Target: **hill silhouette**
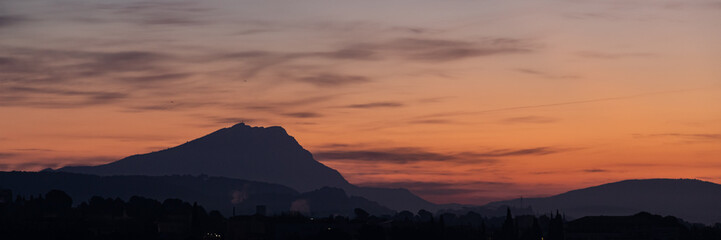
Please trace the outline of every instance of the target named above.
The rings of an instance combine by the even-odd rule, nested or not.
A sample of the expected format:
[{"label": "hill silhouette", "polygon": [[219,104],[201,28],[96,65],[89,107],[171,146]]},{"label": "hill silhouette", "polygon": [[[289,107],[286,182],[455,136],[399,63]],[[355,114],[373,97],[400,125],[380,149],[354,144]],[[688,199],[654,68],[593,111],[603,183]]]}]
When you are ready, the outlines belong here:
[{"label": "hill silhouette", "polygon": [[488,203],[487,207],[509,206],[526,207],[531,206],[536,213],[549,213],[559,210],[569,217],[574,218],[586,216],[611,215],[629,215],[643,211],[663,215],[670,215],[682,218],[691,222],[712,223],[721,222],[721,185],[705,181],[690,179],[646,179],[642,180],[627,180],[576,190],[545,198],[526,198]]},{"label": "hill silhouette", "polygon": [[206,207],[210,210],[217,210],[228,216],[232,216],[234,207],[237,214],[254,214],[258,205],[265,205],[269,214],[277,214],[290,211],[293,203],[300,202],[307,204],[306,215],[321,216],[326,216],[330,213],[339,214],[350,216],[354,208],[362,208],[373,214],[392,214],[393,211],[374,202],[361,197],[348,197],[343,190],[335,188],[324,188],[306,193],[300,193],[293,189],[282,185],[220,177],[179,175],[169,176],[102,176],[61,172],[49,172],[0,172],[0,189],[10,189],[14,195],[27,197],[40,195],[54,189],[59,189],[65,192],[74,199],[76,204],[96,196],[107,198],[120,198],[126,200],[133,196],[141,196],[159,200],[171,198],[177,198],[192,202],[196,202]]},{"label": "hill silhouette", "polygon": [[150,153],[135,155],[107,164],[96,166],[67,166],[57,171],[99,175],[103,176],[118,175],[136,175],[159,176],[181,174],[217,176],[281,184],[303,192],[319,189],[325,187],[341,188],[351,195],[364,197],[396,210],[433,209],[437,206],[403,189],[368,188],[355,186],[347,182],[339,172],[315,160],[310,152],[305,149],[281,127],[253,127],[240,123],[228,128],[224,128],[202,137],[172,148]]}]

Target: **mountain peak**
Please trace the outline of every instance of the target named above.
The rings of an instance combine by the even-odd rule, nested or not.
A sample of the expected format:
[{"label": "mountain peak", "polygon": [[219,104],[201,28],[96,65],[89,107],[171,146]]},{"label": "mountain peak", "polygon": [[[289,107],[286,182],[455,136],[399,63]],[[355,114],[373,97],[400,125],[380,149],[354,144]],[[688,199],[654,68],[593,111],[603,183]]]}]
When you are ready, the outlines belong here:
[{"label": "mountain peak", "polygon": [[247,125],[243,122],[239,122],[241,123],[238,123],[232,126],[231,128],[249,128],[252,126]]},{"label": "mountain peak", "polygon": [[320,188],[324,186],[345,187],[350,184],[336,170],[332,169],[313,159],[311,153],[305,149],[281,127],[277,126],[265,127],[253,127],[241,122],[230,127],[221,129],[202,137],[178,146],[161,151],[131,156],[105,165],[86,167],[64,167],[61,171],[106,175],[141,175],[158,176],[180,174],[222,176],[287,185],[300,191],[308,191]]},{"label": "mountain peak", "polygon": [[247,131],[261,131],[276,132],[279,134],[284,135],[288,135],[288,134],[285,129],[279,126],[261,127],[263,126],[252,126],[248,125],[244,122],[240,122],[228,128],[224,128],[218,131],[226,130],[230,130],[242,132]]}]

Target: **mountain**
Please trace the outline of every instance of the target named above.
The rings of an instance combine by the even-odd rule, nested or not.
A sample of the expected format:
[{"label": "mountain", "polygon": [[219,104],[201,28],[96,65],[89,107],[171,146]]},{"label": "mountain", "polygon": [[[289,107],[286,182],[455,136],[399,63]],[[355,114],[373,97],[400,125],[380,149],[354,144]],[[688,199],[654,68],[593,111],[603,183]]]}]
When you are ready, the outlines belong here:
[{"label": "mountain", "polygon": [[311,191],[325,186],[340,187],[350,184],[336,171],[313,159],[311,153],[301,147],[298,142],[281,127],[251,127],[241,123],[229,128],[220,129],[210,134],[175,147],[151,153],[135,155],[114,162],[99,166],[67,167],[59,169],[59,171],[102,175],[142,175],[157,176],[177,174],[185,174],[196,175],[204,174],[281,184],[291,187],[299,191]]},{"label": "mountain", "polygon": [[231,214],[234,205],[240,213],[253,213],[257,204],[265,204],[270,209],[287,211],[290,203],[300,194],[296,190],[281,185],[219,177],[179,175],[169,176],[100,176],[62,172],[46,172],[0,172],[0,189],[11,189],[14,195],[28,197],[46,193],[50,190],[57,189],[65,192],[73,198],[74,205],[87,200],[94,196],[98,196],[106,198],[121,198],[127,200],[132,196],[139,196],[156,199],[160,201],[170,198],[176,198],[190,202],[198,202],[209,210],[218,210],[227,216]]},{"label": "mountain", "polygon": [[302,194],[288,187],[281,185],[219,177],[179,175],[169,176],[101,176],[60,172],[0,172],[0,189],[10,189],[14,195],[28,197],[44,194],[53,189],[62,190],[72,197],[76,205],[88,200],[93,196],[98,196],[106,198],[119,198],[127,200],[132,196],[140,196],[155,199],[160,201],[170,198],[176,198],[190,202],[196,202],[210,210],[217,210],[228,216],[232,215],[234,208],[237,214],[251,214],[255,213],[257,205],[265,205],[268,212],[272,214],[291,211],[294,203],[309,203],[306,213],[312,216],[328,216],[327,212],[351,216],[354,208],[362,208],[373,214],[392,214],[393,211],[367,199],[359,197],[348,197],[343,190],[335,188],[325,188]]},{"label": "mountain", "polygon": [[321,216],[338,215],[353,216],[355,208],[361,208],[368,212],[378,216],[385,214],[390,215],[394,214],[394,211],[361,197],[353,196],[347,196],[344,190],[337,188],[325,187],[317,190],[301,194],[291,205],[291,209],[298,211],[302,213],[304,212],[314,216]]},{"label": "mountain", "polygon": [[252,127],[241,123],[228,128],[224,128],[202,137],[175,147],[155,152],[131,156],[108,164],[96,166],[77,166],[63,167],[57,171],[100,175],[104,176],[115,175],[136,175],[159,176],[178,174],[207,175],[251,180],[285,185],[302,192],[328,187],[341,188],[351,195],[360,196],[397,210],[432,209],[436,206],[404,189],[367,188],[354,186],[346,181],[339,172],[320,163],[291,136],[282,127]]},{"label": "mountain", "polygon": [[643,180],[627,180],[576,190],[545,198],[527,198],[489,203],[487,207],[496,207],[505,205],[510,206],[532,207],[536,213],[549,213],[558,210],[564,213],[569,217],[597,216],[601,215],[610,216],[630,215],[643,211],[658,214],[678,217],[690,222],[712,223],[721,222],[721,185],[705,181],[690,179],[647,179]]}]

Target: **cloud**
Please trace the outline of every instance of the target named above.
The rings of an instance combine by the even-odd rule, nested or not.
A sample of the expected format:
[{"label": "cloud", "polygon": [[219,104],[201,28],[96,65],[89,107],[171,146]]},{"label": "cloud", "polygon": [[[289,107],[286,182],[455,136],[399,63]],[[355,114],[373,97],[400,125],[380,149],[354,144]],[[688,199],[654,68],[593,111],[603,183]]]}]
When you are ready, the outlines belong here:
[{"label": "cloud", "polygon": [[535,156],[552,154],[557,153],[561,151],[561,149],[552,148],[548,147],[536,147],[538,148],[514,149],[503,149],[490,151],[486,152],[476,153],[466,153],[472,156],[485,157],[499,157],[516,156],[533,155]]},{"label": "cloud", "polygon": [[600,173],[609,172],[609,170],[603,169],[586,169],[582,170],[583,172],[590,173]]},{"label": "cloud", "polygon": [[164,83],[177,80],[187,78],[193,75],[189,73],[167,73],[165,74],[160,74],[148,75],[133,77],[126,77],[118,78],[122,81],[125,82],[142,84],[159,83]]},{"label": "cloud", "polygon": [[18,87],[10,87],[5,89],[5,90],[18,93],[27,93],[48,94],[52,95],[75,96],[84,96],[88,97],[92,100],[97,101],[111,100],[125,97],[126,94],[116,92],[94,91],[90,91],[74,90],[66,89],[44,88]]},{"label": "cloud", "polygon": [[18,149],[13,149],[11,150],[17,151],[34,152],[53,152],[57,150],[48,149],[32,148],[20,148]]},{"label": "cloud", "polygon": [[344,106],[344,107],[349,108],[387,108],[400,107],[404,106],[404,104],[397,102],[371,102],[373,103],[357,104],[353,104]]},{"label": "cloud", "polygon": [[326,102],[337,98],[344,94],[330,94],[328,95],[323,95],[303,97],[301,98],[283,101],[271,102],[263,102],[233,103],[222,104],[223,107],[230,109],[244,109],[254,111],[263,111],[275,114],[286,112],[293,113],[302,107],[307,106],[311,106]]},{"label": "cloud", "polygon": [[235,52],[221,55],[222,59],[227,59],[231,60],[236,59],[248,59],[261,58],[266,57],[275,56],[275,54],[267,51],[241,51],[239,52]]},{"label": "cloud", "polygon": [[415,124],[448,124],[455,123],[454,121],[446,119],[424,119],[422,120],[414,120],[408,121],[408,123]]},{"label": "cloud", "polygon": [[349,150],[345,149],[321,151],[314,153],[315,157],[323,161],[362,161],[385,162],[403,164],[411,162],[426,161],[472,162],[474,163],[485,162],[495,162],[494,158],[521,156],[536,156],[552,154],[562,151],[561,149],[546,147],[519,149],[501,149],[483,152],[468,152],[442,153],[427,151],[420,148],[405,147],[401,148],[376,149],[354,150]]},{"label": "cloud", "polygon": [[400,38],[388,42],[372,44],[358,44],[354,48],[363,49],[375,49],[376,52],[399,56],[407,60],[438,62],[451,61],[469,58],[496,55],[526,53],[532,52],[534,49],[527,41],[519,39],[503,38],[492,38],[473,41],[464,41],[440,39],[416,38]]},{"label": "cloud", "polygon": [[525,68],[516,68],[518,69],[513,69],[517,72],[529,75],[532,75],[550,79],[577,79],[582,77],[575,75],[557,75],[537,70]]},{"label": "cloud", "polygon": [[314,53],[306,54],[308,56],[312,56],[323,57],[331,59],[352,60],[378,60],[379,58],[374,51],[367,50],[363,49],[355,49],[350,48],[346,49],[340,49],[335,51]]},{"label": "cloud", "polygon": [[212,102],[192,101],[177,101],[171,100],[169,101],[165,101],[161,103],[152,104],[140,105],[129,106],[127,112],[152,111],[174,111],[192,109],[208,106],[216,104]]},{"label": "cloud", "polygon": [[483,114],[495,112],[529,109],[553,107],[571,105],[601,102],[622,100],[657,95],[671,94],[691,91],[700,90],[703,88],[691,89],[673,90],[652,92],[641,93],[633,95],[622,96],[591,99],[572,101],[551,103],[545,104],[516,106],[482,110],[476,111],[462,111],[439,113],[424,115],[415,118],[430,118],[454,116],[467,115]]},{"label": "cloud", "polygon": [[[167,73],[162,65],[171,62],[183,61],[176,57],[161,53],[146,51],[132,51],[102,52],[24,48],[0,47],[0,51],[4,52],[4,56],[0,56],[0,76],[7,84],[2,87],[8,87],[12,85],[19,85],[15,87],[42,88],[58,88],[58,86],[68,86],[81,85],[85,88],[91,88],[95,86],[107,87],[105,79],[118,79],[133,83],[167,80],[173,77],[177,78],[186,77],[183,73]],[[123,86],[139,90],[145,90],[148,86]],[[131,77],[126,74],[133,74],[137,76]]]},{"label": "cloud", "polygon": [[528,123],[550,123],[555,122],[558,120],[556,119],[547,117],[537,116],[523,116],[521,117],[517,117],[507,118],[500,121],[503,123],[511,124]]},{"label": "cloud", "polygon": [[[373,43],[357,43],[349,44],[336,50],[308,52],[293,52],[289,53],[262,51],[242,51],[234,53],[222,53],[209,56],[208,60],[237,61],[243,61],[240,77],[244,80],[252,79],[267,70],[278,68],[290,62],[301,59],[314,59],[329,60],[336,62],[340,60],[349,61],[375,61],[389,57],[399,57],[405,60],[432,62],[450,61],[468,58],[495,55],[533,52],[534,48],[527,40],[504,38],[492,38],[475,41],[464,41],[437,39],[413,38],[402,38],[389,41]],[[368,82],[368,78],[357,76],[340,76],[332,74],[326,74],[302,78],[298,81],[311,83],[321,87],[340,86],[346,83],[355,83]]]},{"label": "cloud", "polygon": [[299,77],[298,81],[312,84],[321,87],[334,87],[343,86],[351,84],[365,83],[371,81],[367,77],[352,75],[347,75],[325,74],[321,74],[313,76],[300,78]]},{"label": "cloud", "polygon": [[[192,63],[192,59],[151,51],[123,51],[107,52],[5,47],[0,46],[0,50],[5,56],[0,56],[0,76],[5,82],[0,88],[0,106],[17,106],[43,108],[75,108],[116,103],[126,99],[130,110],[178,109],[192,107],[187,104],[177,104],[170,106],[153,104],[137,106],[140,101],[152,101],[159,96],[172,94],[174,96],[186,85],[168,84],[191,77],[193,73],[169,71],[168,64]],[[200,89],[195,87],[192,92],[182,92],[189,94],[197,94]],[[123,89],[121,91],[107,89]]]},{"label": "cloud", "polygon": [[244,30],[234,33],[234,35],[251,35],[276,31],[272,29],[258,28],[254,28],[252,29],[248,29]]},{"label": "cloud", "polygon": [[393,31],[397,31],[405,33],[418,34],[422,34],[432,32],[440,32],[438,31],[420,27],[392,27],[388,30]]},{"label": "cloud", "polygon": [[634,137],[639,138],[656,138],[661,137],[680,138],[688,140],[697,141],[721,141],[721,134],[716,134],[710,133],[712,134],[694,133],[662,133],[660,134],[633,134]]},{"label": "cloud", "polygon": [[0,158],[7,158],[16,156],[19,154],[7,152],[0,152]]},{"label": "cloud", "polygon": [[15,15],[0,15],[0,28],[8,27],[16,25],[30,20],[27,17]]},{"label": "cloud", "polygon": [[[212,54],[206,58],[211,61],[238,61],[242,62],[239,75],[242,80],[252,79],[267,71],[272,70],[277,74],[289,68],[288,64],[294,61],[302,59],[312,59],[329,60],[333,63],[340,61],[375,61],[392,57],[415,61],[434,62],[450,61],[468,58],[495,55],[533,52],[535,47],[526,40],[505,38],[491,38],[474,41],[463,41],[439,39],[411,38],[402,38],[389,41],[370,43],[350,43],[335,50],[306,52],[281,52],[259,51],[255,50]],[[326,73],[313,76],[297,78],[300,82],[310,83],[320,87],[333,87],[342,86],[352,83],[370,82],[368,78],[362,76],[342,75]]]},{"label": "cloud", "polygon": [[171,57],[165,54],[155,52],[143,51],[120,51],[122,52],[100,53],[94,53],[93,61],[84,66],[97,72],[111,72],[134,71],[145,71],[157,69],[157,64],[162,61],[169,60]]},{"label": "cloud", "polygon": [[[293,61],[303,59],[321,59],[337,61],[342,60],[360,61],[377,60],[378,58],[374,52],[365,49],[342,48],[338,50],[313,52],[299,52],[291,53],[260,51],[244,51],[229,53],[214,54],[207,57],[208,60],[213,61],[221,60],[224,61],[240,61],[243,63],[240,76],[244,80],[251,79],[270,69],[275,69],[280,73],[283,69],[281,66]],[[323,83],[321,80],[321,85],[325,86]]]},{"label": "cloud", "polygon": [[212,120],[216,123],[230,124],[245,123],[253,123],[263,121],[262,119],[251,118],[233,117],[211,117]]},{"label": "cloud", "polygon": [[583,52],[578,52],[576,55],[580,57],[588,58],[601,59],[606,59],[613,60],[611,59],[632,58],[645,58],[658,56],[656,54],[648,53],[607,53],[597,52],[585,51]]},{"label": "cloud", "polygon": [[282,115],[290,117],[299,118],[312,118],[321,117],[322,115],[318,113],[312,112],[294,112],[290,113],[283,113]]},{"label": "cloud", "polygon": [[456,156],[449,154],[436,153],[422,150],[418,148],[393,148],[391,149],[356,150],[345,150],[323,151],[315,153],[314,156],[321,160],[343,160],[366,161],[375,161],[386,162],[403,163],[419,161],[438,161],[451,160],[456,158]]},{"label": "cloud", "polygon": [[95,10],[106,11],[113,14],[114,19],[124,22],[129,22],[141,25],[171,25],[190,26],[208,23],[201,18],[213,9],[201,7],[197,3],[190,1],[164,1],[160,2],[152,1],[140,1],[142,2],[120,3],[106,3],[94,5]]},{"label": "cloud", "polygon": [[87,90],[89,91],[46,87],[47,88],[21,87],[5,87],[0,89],[0,94],[7,95],[2,97],[7,101],[0,101],[0,106],[19,106],[45,108],[72,108],[92,106],[96,105],[112,103],[128,97],[129,95],[125,93]]}]

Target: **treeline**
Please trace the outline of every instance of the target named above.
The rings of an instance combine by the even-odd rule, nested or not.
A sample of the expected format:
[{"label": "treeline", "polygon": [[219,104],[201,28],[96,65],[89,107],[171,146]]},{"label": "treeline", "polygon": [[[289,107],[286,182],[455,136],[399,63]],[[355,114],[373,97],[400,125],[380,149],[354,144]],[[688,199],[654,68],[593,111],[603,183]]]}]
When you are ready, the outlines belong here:
[{"label": "treeline", "polygon": [[127,200],[95,197],[74,207],[72,198],[62,191],[53,190],[44,195],[13,198],[11,191],[0,189],[0,239],[233,239],[268,239],[399,240],[411,239],[418,240],[431,239],[520,240],[643,239],[721,239],[721,224],[710,226],[686,223],[679,219],[643,213],[631,216],[613,217],[586,217],[572,221],[566,221],[562,214],[535,216],[531,215],[513,216],[509,208],[505,217],[486,217],[473,212],[462,214],[444,213],[436,214],[423,210],[416,212],[402,211],[392,215],[374,216],[359,208],[355,209],[353,217],[344,216],[310,217],[291,212],[272,216],[265,216],[265,206],[258,206],[256,214],[224,217],[217,211],[208,212],[201,206],[176,199],[157,200],[134,196]]},{"label": "treeline", "polygon": [[4,191],[5,198],[0,201],[0,239],[199,239],[207,232],[225,232],[227,219],[216,211],[207,212],[203,207],[176,199],[168,199],[162,202],[152,199],[135,196],[131,197],[127,202],[120,199],[93,197],[88,201],[73,207],[73,200],[64,192],[57,190],[52,190],[44,195],[24,197],[18,195],[15,200],[7,201],[8,191]]}]

